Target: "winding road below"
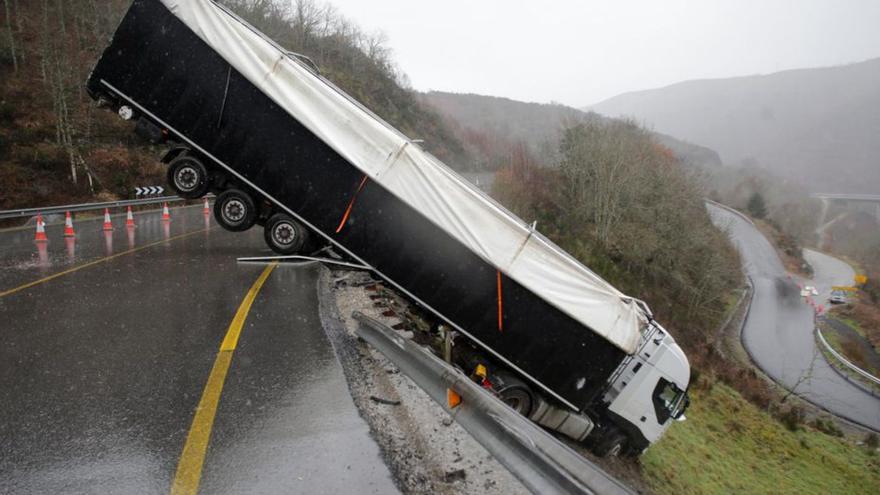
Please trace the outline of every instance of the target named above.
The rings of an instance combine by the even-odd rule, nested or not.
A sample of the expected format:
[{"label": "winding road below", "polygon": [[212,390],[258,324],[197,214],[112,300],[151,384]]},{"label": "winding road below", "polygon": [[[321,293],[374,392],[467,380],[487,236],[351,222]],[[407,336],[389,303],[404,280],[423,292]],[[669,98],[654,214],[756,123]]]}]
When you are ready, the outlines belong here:
[{"label": "winding road below", "polygon": [[[774,380],[806,400],[855,423],[880,431],[880,400],[849,382],[832,369],[817,348],[813,334],[813,309],[801,299],[798,286],[788,275],[774,248],[758,229],[743,218],[727,210],[711,205],[707,205],[714,224],[727,231],[740,252],[746,272],[754,284],[753,302],[743,329],[743,344],[756,364]],[[820,301],[826,299],[832,285],[850,285],[852,280],[852,269],[834,258],[809,250],[806,254],[816,273],[814,282],[809,282],[820,290]]]}]

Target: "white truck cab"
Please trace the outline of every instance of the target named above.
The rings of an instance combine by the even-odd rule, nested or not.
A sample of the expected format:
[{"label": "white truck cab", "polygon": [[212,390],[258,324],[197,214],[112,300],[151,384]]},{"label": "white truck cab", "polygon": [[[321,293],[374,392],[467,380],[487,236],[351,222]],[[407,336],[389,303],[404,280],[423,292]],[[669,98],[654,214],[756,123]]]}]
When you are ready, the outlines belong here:
[{"label": "white truck cab", "polygon": [[627,433],[631,447],[641,451],[661,437],[673,420],[685,420],[684,413],[689,403],[687,392],[690,376],[690,367],[686,356],[669,333],[654,321],[650,321],[645,330],[637,353],[623,362],[620,370],[614,377],[603,399],[606,404],[609,415],[619,427]]}]

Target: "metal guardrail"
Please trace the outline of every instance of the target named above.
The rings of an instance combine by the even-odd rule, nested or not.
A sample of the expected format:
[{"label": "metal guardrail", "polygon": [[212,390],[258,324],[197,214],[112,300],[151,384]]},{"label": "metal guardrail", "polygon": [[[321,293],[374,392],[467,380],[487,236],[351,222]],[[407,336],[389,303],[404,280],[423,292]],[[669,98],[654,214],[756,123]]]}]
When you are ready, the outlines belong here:
[{"label": "metal guardrail", "polygon": [[50,206],[38,208],[32,208],[13,210],[6,210],[0,211],[0,220],[16,218],[26,218],[41,214],[45,215],[54,214],[62,214],[68,211],[72,212],[93,210],[100,209],[144,205],[171,202],[186,201],[186,199],[176,196],[164,196],[161,197],[114,201],[108,202],[76,204],[72,205]]},{"label": "metal guardrail", "polygon": [[814,193],[810,194],[810,198],[820,199],[833,200],[856,201],[880,202],[880,195],[866,194],[847,194],[825,193]]},{"label": "metal guardrail", "polygon": [[821,330],[817,325],[815,328],[819,339],[827,350],[844,365],[852,371],[875,383],[875,384],[880,385],[880,378],[876,377],[852,363],[840,354],[830,346],[824,337]]},{"label": "metal guardrail", "polygon": [[[381,352],[418,385],[531,491],[537,494],[634,494],[631,490],[530,421],[518,414],[496,397],[488,393],[457,370],[424,348],[396,334],[392,329],[356,311],[353,316],[358,323],[356,334]],[[453,390],[463,398],[457,407],[450,409],[447,403],[447,389]]]},{"label": "metal guardrail", "polygon": [[728,211],[738,216],[750,224],[754,226],[755,225],[753,220],[743,213],[731,207],[726,205],[704,197],[704,203],[712,204],[717,207]]}]

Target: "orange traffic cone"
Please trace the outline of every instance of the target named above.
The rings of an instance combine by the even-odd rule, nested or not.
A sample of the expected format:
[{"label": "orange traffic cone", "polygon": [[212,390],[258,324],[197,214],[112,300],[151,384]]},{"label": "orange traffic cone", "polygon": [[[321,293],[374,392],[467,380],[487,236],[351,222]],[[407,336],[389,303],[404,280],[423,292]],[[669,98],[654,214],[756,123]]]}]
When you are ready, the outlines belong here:
[{"label": "orange traffic cone", "polygon": [[167,205],[167,203],[163,203],[163,207],[162,220],[165,221],[170,221],[171,219],[169,209]]},{"label": "orange traffic cone", "polygon": [[75,237],[75,234],[73,226],[71,214],[68,210],[66,213],[64,233],[64,237]]},{"label": "orange traffic cone", "polygon": [[207,198],[204,199],[204,204],[203,211],[204,215],[210,215],[211,212],[210,211],[209,203]]},{"label": "orange traffic cone", "polygon": [[104,219],[103,230],[106,231],[112,231],[113,229],[112,223],[110,218],[109,209],[105,208]]},{"label": "orange traffic cone", "polygon": [[126,224],[126,227],[131,228],[135,227],[135,223],[133,217],[132,211],[130,205],[127,210]]},{"label": "orange traffic cone", "polygon": [[48,240],[47,236],[46,236],[44,223],[41,214],[37,215],[36,225],[35,242],[47,242]]}]

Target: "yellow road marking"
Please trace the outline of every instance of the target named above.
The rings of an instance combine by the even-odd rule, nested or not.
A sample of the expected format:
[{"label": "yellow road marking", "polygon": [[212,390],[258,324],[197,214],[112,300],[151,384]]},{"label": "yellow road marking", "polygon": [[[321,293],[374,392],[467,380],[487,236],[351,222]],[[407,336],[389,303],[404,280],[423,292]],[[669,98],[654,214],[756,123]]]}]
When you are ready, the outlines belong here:
[{"label": "yellow road marking", "polygon": [[220,351],[235,351],[241,332],[245,320],[256,296],[272,271],[277,265],[276,261],[267,266],[260,276],[247,293],[238,310],[221,345]]},{"label": "yellow road marking", "polygon": [[198,406],[181,455],[171,490],[171,495],[197,494],[206,452],[209,443],[215,415],[224,383],[232,358],[233,351],[220,351],[216,358]]},{"label": "yellow road marking", "polygon": [[4,297],[29,288],[75,272],[119,257],[137,252],[151,247],[157,245],[186,237],[209,230],[210,228],[182,234],[134,248],[112,255],[101,258],[51,275],[22,285],[2,292],[0,292],[0,298]]},{"label": "yellow road marking", "polygon": [[205,456],[209,443],[214,420],[227,373],[245,321],[255,298],[268,277],[277,265],[276,261],[267,266],[245,296],[236,313],[228,329],[212,368],[199,403],[182,452],[171,489],[171,495],[190,495],[198,492]]}]

